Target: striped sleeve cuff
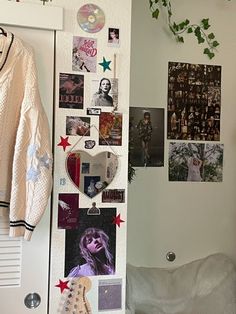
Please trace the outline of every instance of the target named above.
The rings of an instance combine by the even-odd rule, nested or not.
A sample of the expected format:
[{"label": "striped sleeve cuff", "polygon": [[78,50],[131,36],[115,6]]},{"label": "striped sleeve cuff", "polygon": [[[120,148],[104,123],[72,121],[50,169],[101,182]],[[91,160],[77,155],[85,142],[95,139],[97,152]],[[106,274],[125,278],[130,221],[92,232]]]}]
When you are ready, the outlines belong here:
[{"label": "striped sleeve cuff", "polygon": [[7,208],[9,208],[10,203],[9,202],[1,201],[0,202],[0,207]]},{"label": "striped sleeve cuff", "polygon": [[29,241],[31,238],[33,232],[35,228],[35,226],[29,224],[25,221],[24,220],[20,220],[14,221],[10,220],[10,229],[9,236],[12,237],[18,237],[23,236],[25,240]]}]

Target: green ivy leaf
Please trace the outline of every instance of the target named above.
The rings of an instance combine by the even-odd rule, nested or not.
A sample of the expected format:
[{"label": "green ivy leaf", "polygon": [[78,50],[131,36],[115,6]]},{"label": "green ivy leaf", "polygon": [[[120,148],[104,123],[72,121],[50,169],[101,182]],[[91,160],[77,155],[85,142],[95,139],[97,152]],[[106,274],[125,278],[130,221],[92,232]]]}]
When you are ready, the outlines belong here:
[{"label": "green ivy leaf", "polygon": [[156,10],[152,12],[152,17],[158,19],[159,15],[159,9],[157,8]]},{"label": "green ivy leaf", "polygon": [[209,18],[205,19],[201,19],[203,20],[201,22],[204,29],[205,30],[207,30],[210,26],[209,22]]},{"label": "green ivy leaf", "polygon": [[192,27],[188,27],[187,32],[188,33],[192,33],[193,31]]},{"label": "green ivy leaf", "polygon": [[173,26],[174,30],[177,31],[179,30],[179,27],[174,21]]},{"label": "green ivy leaf", "polygon": [[185,23],[186,26],[189,25],[190,21],[187,19],[186,18]]},{"label": "green ivy leaf", "polygon": [[153,3],[153,1],[151,0],[149,0],[149,4],[150,8],[152,7]]},{"label": "green ivy leaf", "polygon": [[205,42],[205,39],[202,37],[200,36],[196,39],[198,39],[198,43],[200,44]]},{"label": "green ivy leaf", "polygon": [[211,59],[216,55],[212,52],[211,52],[209,48],[205,48],[204,50],[204,54],[209,55],[207,56]]},{"label": "green ivy leaf", "polygon": [[209,48],[205,48],[204,50],[204,54],[209,54],[210,52]]},{"label": "green ivy leaf", "polygon": [[209,58],[211,59],[216,55],[212,52],[210,52],[208,55]]},{"label": "green ivy leaf", "polygon": [[212,33],[211,32],[208,36],[208,38],[212,40],[213,39],[215,38],[215,35]]},{"label": "green ivy leaf", "polygon": [[220,44],[216,41],[213,41],[212,46],[214,47],[216,47]]},{"label": "green ivy leaf", "polygon": [[183,30],[185,26],[185,21],[180,23],[179,22],[179,26],[178,24],[180,30]]},{"label": "green ivy leaf", "polygon": [[201,36],[201,31],[199,26],[195,28],[194,32],[197,37],[200,36]]},{"label": "green ivy leaf", "polygon": [[172,15],[172,14],[171,10],[168,10],[168,14],[170,18]]},{"label": "green ivy leaf", "polygon": [[181,36],[177,36],[177,41],[183,43],[184,43],[184,38]]},{"label": "green ivy leaf", "polygon": [[162,3],[164,7],[167,7],[167,0],[162,0]]}]

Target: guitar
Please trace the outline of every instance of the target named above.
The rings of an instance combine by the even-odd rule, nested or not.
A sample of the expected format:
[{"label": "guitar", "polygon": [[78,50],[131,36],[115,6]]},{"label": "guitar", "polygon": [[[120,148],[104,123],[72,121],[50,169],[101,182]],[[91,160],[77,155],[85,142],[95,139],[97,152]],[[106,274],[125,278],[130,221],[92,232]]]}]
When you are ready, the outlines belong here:
[{"label": "guitar", "polygon": [[86,294],[91,288],[91,280],[87,277],[77,277],[79,278],[74,278],[70,281],[69,286],[69,290],[66,290],[64,294],[63,292],[62,299],[60,304],[61,310],[60,308],[59,313],[64,314],[92,314],[92,311],[90,305],[86,296]]}]

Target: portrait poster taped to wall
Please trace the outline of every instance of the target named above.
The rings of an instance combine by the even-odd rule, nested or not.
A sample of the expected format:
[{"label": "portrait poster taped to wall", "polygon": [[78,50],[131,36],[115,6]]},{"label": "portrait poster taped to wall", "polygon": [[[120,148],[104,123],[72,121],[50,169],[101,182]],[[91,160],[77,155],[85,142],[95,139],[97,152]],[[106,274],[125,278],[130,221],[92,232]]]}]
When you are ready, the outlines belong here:
[{"label": "portrait poster taped to wall", "polygon": [[221,103],[221,66],[214,65],[194,64],[175,62],[169,62],[168,77],[168,113],[167,118],[168,130],[167,135],[168,139],[184,140],[211,141],[220,141],[220,125]]},{"label": "portrait poster taped to wall", "polygon": [[130,107],[129,134],[129,159],[134,167],[140,167],[146,166],[150,167],[160,167],[164,165],[164,109],[157,108],[135,107]]},{"label": "portrait poster taped to wall", "polygon": [[60,73],[59,82],[60,87],[59,90],[59,108],[74,109],[83,109],[84,99],[84,76],[75,74]]},{"label": "portrait poster taped to wall", "polygon": [[223,160],[224,144],[218,144],[208,143],[204,144],[198,143],[183,143],[171,142],[169,146],[169,181],[179,181],[202,182],[222,182],[223,178]]},{"label": "portrait poster taped to wall", "polygon": [[91,276],[114,275],[115,271],[116,243],[116,225],[112,223],[114,217],[116,217],[116,208],[100,208],[100,215],[89,215],[89,208],[79,208],[79,225],[78,229],[72,230],[66,230],[65,247],[65,271],[64,276],[71,278],[76,277]]},{"label": "portrait poster taped to wall", "polygon": [[96,79],[92,80],[91,85],[91,106],[94,107],[113,107],[116,111],[118,108],[118,79],[114,78],[109,78],[103,77],[100,79]]},{"label": "portrait poster taped to wall", "polygon": [[73,39],[72,60],[72,69],[73,71],[86,72],[91,72],[95,73],[96,71],[97,59],[97,39],[93,38],[82,37],[78,36],[74,36]]}]

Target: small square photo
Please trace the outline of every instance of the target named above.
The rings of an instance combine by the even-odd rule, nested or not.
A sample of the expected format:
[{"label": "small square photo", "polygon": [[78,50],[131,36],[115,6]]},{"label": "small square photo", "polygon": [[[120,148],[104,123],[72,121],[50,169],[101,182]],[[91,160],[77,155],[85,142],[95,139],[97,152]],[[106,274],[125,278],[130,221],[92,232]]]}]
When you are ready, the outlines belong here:
[{"label": "small square photo", "polygon": [[120,30],[117,28],[108,28],[108,46],[119,47],[120,43]]}]

